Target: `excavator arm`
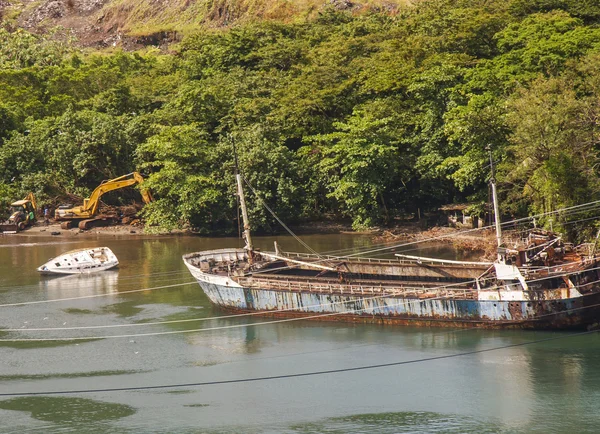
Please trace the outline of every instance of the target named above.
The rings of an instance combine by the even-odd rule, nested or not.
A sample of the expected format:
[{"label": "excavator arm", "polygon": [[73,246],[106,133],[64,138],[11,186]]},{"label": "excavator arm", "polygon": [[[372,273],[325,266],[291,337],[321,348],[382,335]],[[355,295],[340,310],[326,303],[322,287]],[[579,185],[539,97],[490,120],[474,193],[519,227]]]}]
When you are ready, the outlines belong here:
[{"label": "excavator arm", "polygon": [[[101,196],[108,192],[137,184],[141,184],[144,178],[137,172],[133,172],[126,175],[121,176],[107,181],[103,181],[92,193],[89,198],[84,199],[83,205],[67,209],[59,207],[55,213],[56,220],[85,219],[90,218],[96,215],[98,208]],[[148,190],[142,189],[141,191],[142,197],[145,203],[149,203],[153,200],[151,194]]]},{"label": "excavator arm", "polygon": [[34,210],[34,212],[37,212],[38,209],[36,200],[34,195],[33,192],[30,192],[24,200],[29,201],[30,201]]}]

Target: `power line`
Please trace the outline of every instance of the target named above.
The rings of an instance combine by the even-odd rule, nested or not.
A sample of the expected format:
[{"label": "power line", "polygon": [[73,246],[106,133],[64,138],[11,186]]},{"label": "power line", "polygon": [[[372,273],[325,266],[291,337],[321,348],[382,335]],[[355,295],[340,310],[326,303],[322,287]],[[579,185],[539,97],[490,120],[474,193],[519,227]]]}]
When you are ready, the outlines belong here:
[{"label": "power line", "polygon": [[[1,332],[49,331],[81,330],[90,329],[116,328],[123,327],[138,327],[158,325],[173,324],[202,321],[217,320],[265,315],[265,312],[259,311],[239,314],[227,315],[212,317],[184,319],[180,320],[163,321],[131,324],[119,324],[92,326],[70,327],[27,328],[9,329],[0,329]],[[337,305],[346,303],[346,301],[341,301],[337,302],[322,303],[304,306],[305,309],[311,309]],[[430,288],[427,291],[446,289],[451,287],[471,283],[475,283],[475,280]],[[374,300],[391,296],[391,294],[384,294],[380,295],[360,298],[365,301]],[[295,311],[295,307],[273,311],[276,313],[283,313],[291,311]],[[229,328],[244,327],[249,324],[239,324],[234,326],[224,326],[224,328]],[[409,304],[422,302],[425,300],[417,300],[407,299]],[[189,331],[208,330],[220,330],[219,326],[209,329],[205,329],[191,330]],[[304,317],[284,320],[279,321],[301,320],[309,318]],[[253,325],[271,324],[276,321],[250,324]],[[370,308],[351,310],[350,312],[366,310]],[[338,313],[330,313],[328,314],[318,314],[321,315],[330,315]],[[440,299],[437,297],[428,299],[431,300]],[[124,337],[132,337],[141,335],[123,336]],[[99,339],[104,337],[94,338]],[[387,306],[394,306],[393,304]]]},{"label": "power line", "polygon": [[271,214],[282,226],[291,236],[309,251],[318,256],[322,256],[314,250],[293,232],[276,214],[267,204],[253,187],[247,179],[242,175],[242,177],[254,194],[259,201]]},{"label": "power line", "polygon": [[0,304],[0,308],[5,307],[23,306],[28,305],[48,303],[77,300],[95,298],[120,295],[163,289],[189,285],[197,283],[195,280],[191,282],[187,282],[175,284],[144,288],[132,290],[99,294],[94,294],[85,296],[71,297],[55,299],[45,300],[41,300],[25,302],[18,302],[12,303]]},{"label": "power line", "polygon": [[170,278],[189,273],[187,270],[182,270],[166,272],[120,276],[117,270],[108,270],[100,274],[76,274],[61,276],[52,276],[48,279],[42,279],[36,284],[16,286],[0,286],[0,292],[8,290],[18,290],[37,289],[42,285],[49,282],[61,282],[61,288],[75,287],[85,289],[88,287],[81,284],[90,283],[85,280],[102,280],[108,277],[117,277],[119,281],[123,281],[137,279],[141,277],[156,278]]},{"label": "power line", "polygon": [[[157,336],[223,330],[285,323],[313,319],[322,318],[344,314],[363,312],[376,309],[376,307],[367,307],[358,309],[348,309],[344,312],[337,312],[321,313],[299,317],[290,318],[246,324],[238,324],[195,329],[157,332],[114,335],[54,338],[28,338],[0,339],[0,342],[33,342],[56,341],[86,341],[104,339],[127,338]],[[425,299],[403,299],[397,303],[386,304],[386,307],[390,307],[399,306],[403,304],[414,304],[437,300],[441,300],[447,298],[444,296]],[[572,311],[595,307],[596,305],[589,306],[573,309],[567,309],[539,316],[550,316]],[[520,321],[498,321],[499,325],[511,323],[516,323],[538,319],[538,316],[533,316]],[[556,274],[551,276],[528,281],[533,283],[548,279],[571,274],[566,272],[561,274]],[[390,293],[377,296],[369,297],[363,297],[362,300],[372,300],[390,297]],[[11,329],[2,331],[16,331],[20,332],[29,331],[37,331],[45,329]],[[264,315],[266,312],[255,312],[248,314],[234,315],[234,317],[257,315]],[[319,307],[329,305],[345,304],[346,301],[327,303],[314,306]],[[65,328],[55,328],[54,331],[61,330],[87,329],[89,327]],[[435,288],[428,288],[427,291],[448,288],[452,285],[448,285]],[[292,307],[288,309],[273,311],[276,314],[294,310]],[[214,318],[192,319],[193,320],[221,319],[223,317],[212,317]],[[595,267],[586,271],[598,270],[600,267]],[[96,328],[109,328],[110,326],[103,327],[93,327]],[[183,322],[192,320],[175,320]],[[456,286],[465,283],[457,283]]]},{"label": "power line", "polygon": [[94,393],[150,390],[195,387],[267,381],[324,375],[359,371],[414,364],[460,357],[519,347],[553,341],[576,337],[597,333],[598,331],[594,330],[577,333],[500,346],[489,348],[444,355],[408,360],[335,369],[267,376],[213,381],[158,385],[87,389],[78,389],[57,391],[27,392],[16,392],[0,393],[0,397],[32,396],[49,395],[81,394]]},{"label": "power line", "polygon": [[[561,216],[567,216],[598,209],[600,206],[600,200],[588,203],[565,208],[518,219],[515,219],[501,223],[502,227],[510,226],[519,223],[529,222],[536,218],[540,218],[557,214],[561,214]],[[379,252],[417,244],[441,240],[441,239],[450,238],[470,233],[494,228],[493,224],[479,228],[475,228],[463,230],[454,233],[441,235],[437,237],[431,237],[406,243],[386,245],[390,243],[384,243],[378,244],[383,247],[373,250],[360,251],[348,256],[355,256]],[[324,254],[342,253],[349,251],[356,251],[353,248],[321,253]],[[377,247],[377,244],[371,247]]]}]

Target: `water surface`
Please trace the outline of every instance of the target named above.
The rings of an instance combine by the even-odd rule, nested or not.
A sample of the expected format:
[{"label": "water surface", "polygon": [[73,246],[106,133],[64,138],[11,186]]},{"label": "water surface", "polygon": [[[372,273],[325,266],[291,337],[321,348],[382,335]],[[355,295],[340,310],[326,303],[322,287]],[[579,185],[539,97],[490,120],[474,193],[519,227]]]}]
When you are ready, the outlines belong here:
[{"label": "water surface", "polygon": [[[582,336],[543,332],[426,329],[298,321],[259,325],[267,320],[256,317],[218,318],[224,314],[213,308],[181,262],[182,253],[240,245],[239,240],[224,238],[87,236],[83,238],[0,236],[0,393],[60,391],[152,386],[240,379],[336,369],[429,358],[521,343],[562,335],[564,339],[453,358],[335,374],[244,383],[134,391],[0,397],[0,432],[84,433],[89,432],[267,433],[472,432],[597,432],[600,421],[600,336],[594,334]],[[87,277],[40,277],[34,269],[52,257],[72,249],[103,245],[110,247],[121,261],[118,270]],[[373,247],[369,236],[321,235],[302,238],[318,252]],[[435,246],[415,253],[449,258],[455,255],[449,248]],[[276,238],[284,249],[300,250],[291,237]],[[274,237],[255,238],[256,246],[270,250]],[[65,330],[31,330],[32,328],[76,328]],[[43,341],[22,341],[31,338],[47,339]]]}]

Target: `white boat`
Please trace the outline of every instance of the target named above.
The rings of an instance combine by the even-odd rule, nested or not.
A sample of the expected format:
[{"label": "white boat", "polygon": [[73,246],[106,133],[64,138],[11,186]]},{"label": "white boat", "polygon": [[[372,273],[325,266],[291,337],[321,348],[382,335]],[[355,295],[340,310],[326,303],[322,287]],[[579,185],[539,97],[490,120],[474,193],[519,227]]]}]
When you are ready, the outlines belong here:
[{"label": "white boat", "polygon": [[119,262],[117,258],[111,250],[107,247],[97,247],[93,248],[87,248],[68,252],[50,260],[41,266],[37,268],[37,271],[43,274],[74,274],[91,273],[108,270],[117,266]]}]

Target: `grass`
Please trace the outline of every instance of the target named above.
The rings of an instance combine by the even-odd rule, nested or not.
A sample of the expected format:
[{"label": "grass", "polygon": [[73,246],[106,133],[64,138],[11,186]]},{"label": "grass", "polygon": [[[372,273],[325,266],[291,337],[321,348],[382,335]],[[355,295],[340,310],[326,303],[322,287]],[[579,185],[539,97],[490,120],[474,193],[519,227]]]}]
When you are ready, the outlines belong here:
[{"label": "grass", "polygon": [[[184,0],[171,0],[167,6],[158,6],[151,0],[116,0],[106,5],[102,10],[104,26],[109,27],[116,25],[120,30],[130,36],[139,37],[146,36],[162,32],[177,32],[181,34],[188,34],[198,30],[199,26],[210,27],[225,27],[234,23],[259,19],[272,20],[287,22],[309,19],[314,16],[324,7],[330,3],[324,0],[215,0],[211,2],[207,2]],[[410,0],[360,0],[355,2],[355,13],[376,8],[388,8],[390,4],[400,6],[410,4]]]},{"label": "grass", "polygon": [[37,0],[27,4],[25,4],[21,1],[13,0],[9,0],[10,6],[6,7],[3,12],[2,16],[2,20],[7,23],[15,24],[20,16],[25,13],[31,12],[42,4],[43,0]]}]

